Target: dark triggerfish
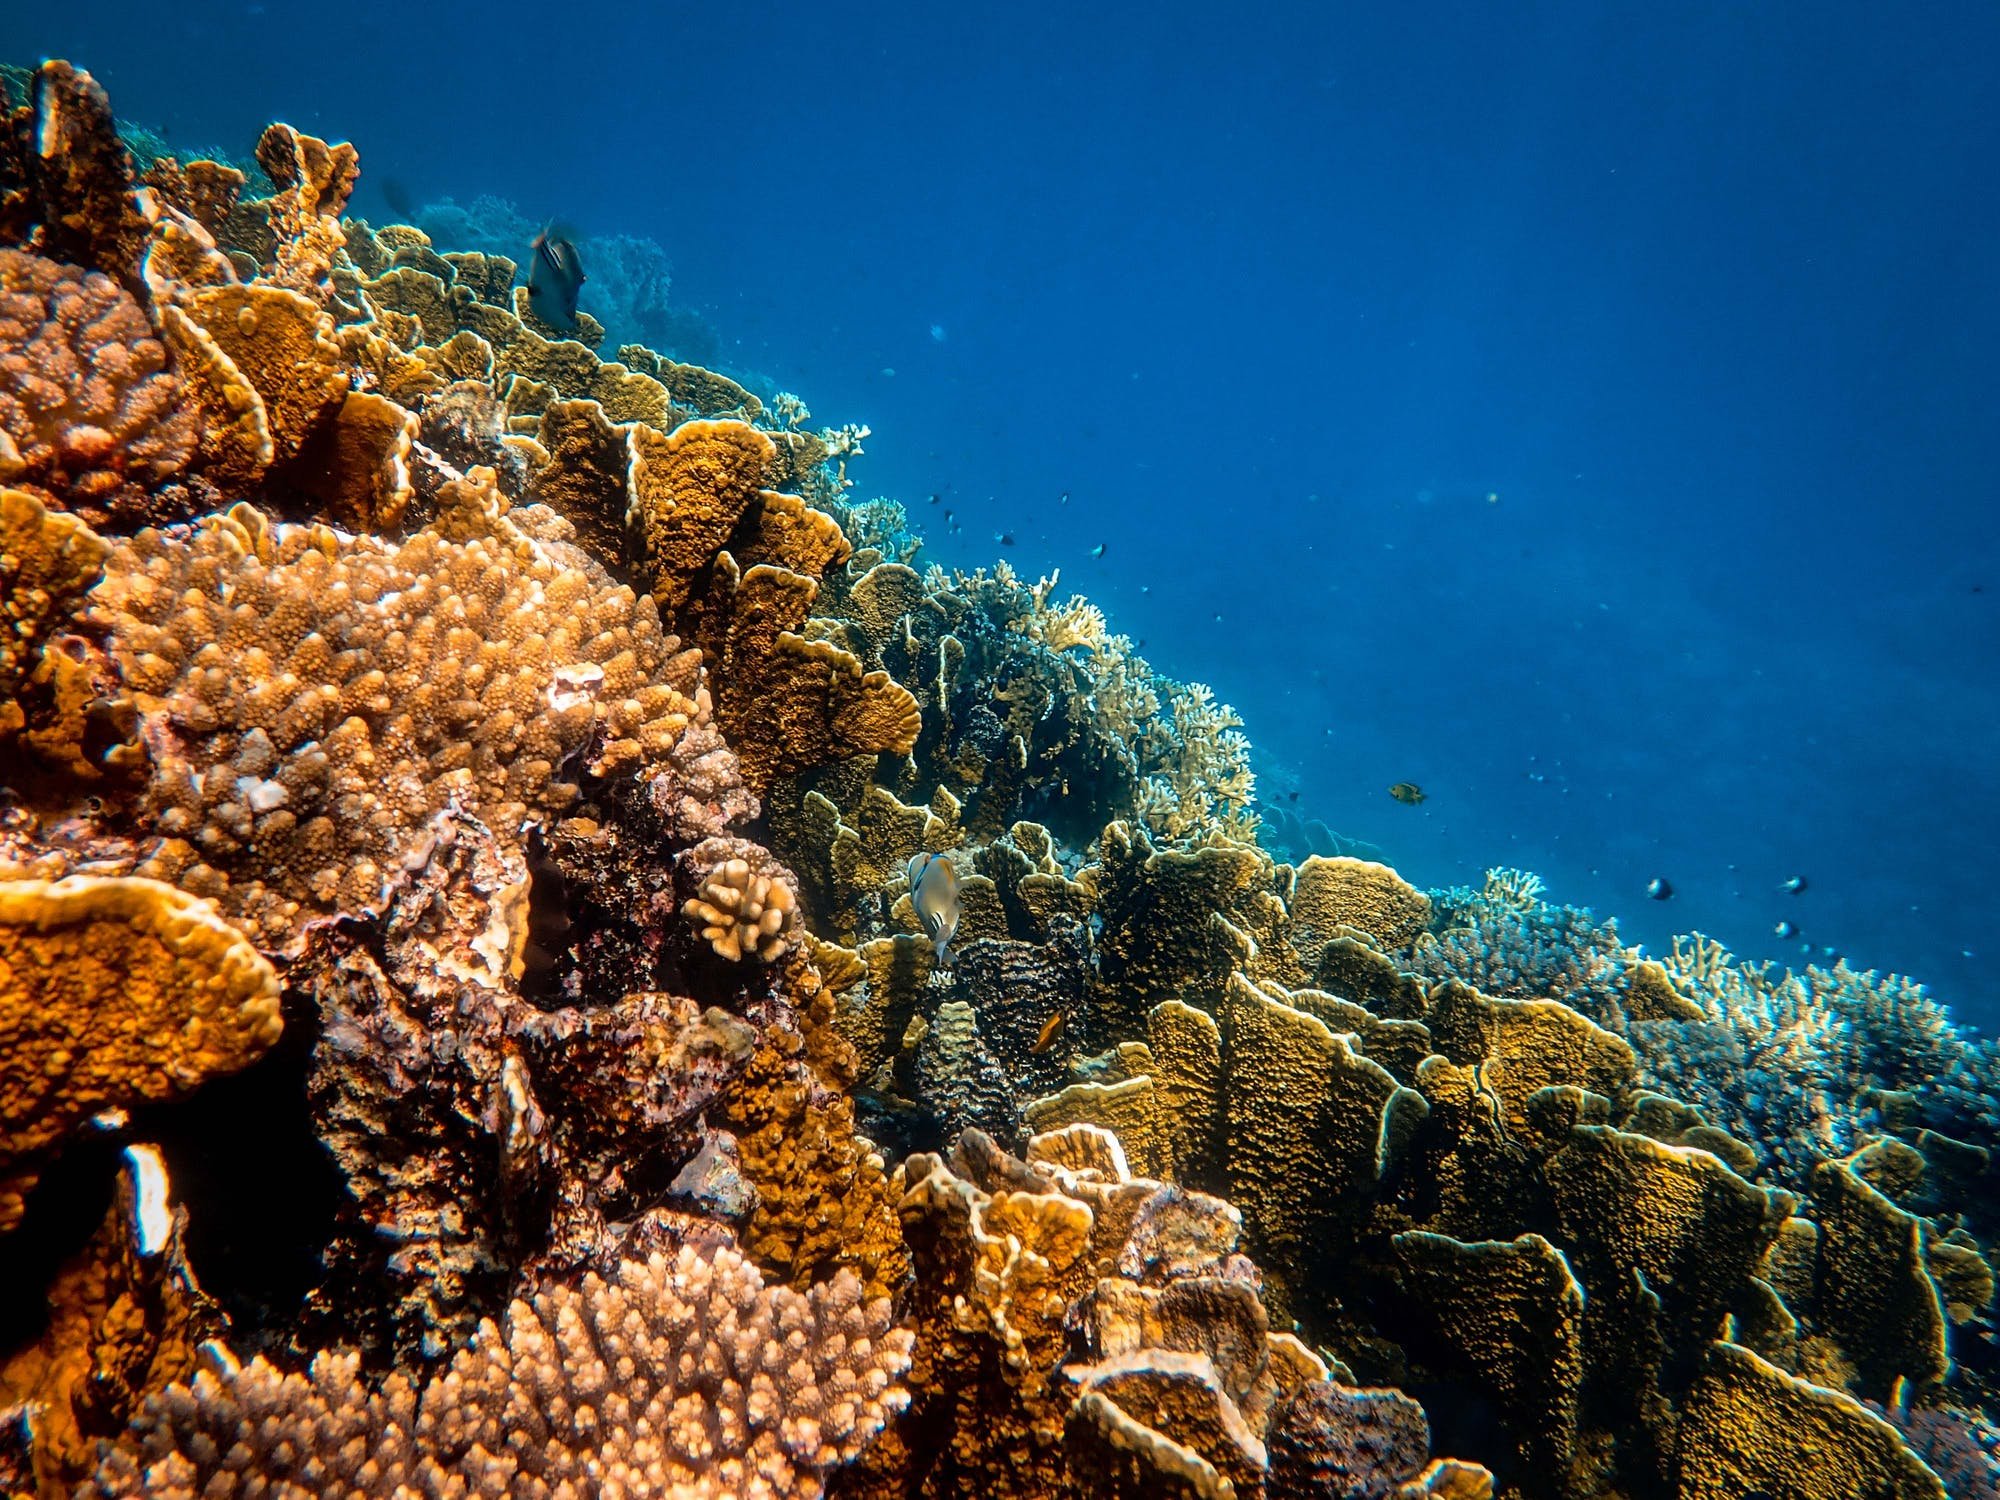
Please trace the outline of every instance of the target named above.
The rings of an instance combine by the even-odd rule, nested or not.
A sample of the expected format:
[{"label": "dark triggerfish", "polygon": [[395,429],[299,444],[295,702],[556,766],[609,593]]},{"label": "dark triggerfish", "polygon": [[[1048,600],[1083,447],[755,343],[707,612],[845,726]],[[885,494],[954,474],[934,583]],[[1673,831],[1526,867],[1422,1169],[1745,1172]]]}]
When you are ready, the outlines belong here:
[{"label": "dark triggerfish", "polygon": [[959,922],[961,913],[958,877],[950,860],[933,853],[918,853],[908,862],[908,873],[912,903],[926,934],[934,944],[937,960],[949,964],[948,946]]},{"label": "dark triggerfish", "polygon": [[549,226],[532,240],[528,290],[530,307],[538,318],[554,326],[572,330],[577,324],[577,295],[586,278],[573,242]]}]

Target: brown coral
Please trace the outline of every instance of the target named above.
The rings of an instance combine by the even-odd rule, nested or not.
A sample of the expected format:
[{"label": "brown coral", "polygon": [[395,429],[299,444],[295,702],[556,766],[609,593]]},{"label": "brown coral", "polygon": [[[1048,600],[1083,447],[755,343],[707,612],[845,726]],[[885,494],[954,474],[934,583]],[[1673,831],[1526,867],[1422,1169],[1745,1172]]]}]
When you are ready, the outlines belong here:
[{"label": "brown coral", "polygon": [[331,144],[276,122],[266,129],[256,148],[257,161],[279,190],[268,203],[268,223],[274,242],[274,283],[323,301],[331,294],[326,279],[346,240],[338,219],[359,176],[358,156],[352,144]]},{"label": "brown coral", "polygon": [[180,384],[168,366],[167,353],[137,302],[110,277],[14,250],[0,249],[0,482],[32,486],[95,521],[142,515],[145,492],[179,473],[196,451],[196,414],[180,402]]},{"label": "brown coral", "polygon": [[156,1147],[137,1144],[126,1149],[112,1203],[96,1233],[56,1274],[46,1297],[47,1316],[38,1339],[0,1360],[0,1411],[18,1400],[34,1414],[34,1455],[41,1494],[63,1494],[94,1465],[98,1442],[118,1437],[148,1396],[193,1372],[196,1343],[213,1331],[219,1317],[200,1289],[182,1251],[184,1216],[169,1200],[165,1165]]},{"label": "brown coral", "polygon": [[608,1279],[589,1273],[578,1288],[558,1283],[512,1305],[501,1323],[485,1321],[473,1342],[419,1392],[401,1375],[373,1392],[361,1381],[354,1356],[323,1352],[306,1375],[282,1374],[260,1358],[241,1368],[226,1359],[152,1401],[132,1433],[104,1459],[84,1494],[194,1498],[249,1486],[278,1500],[429,1493],[523,1497],[607,1493],[769,1500],[819,1496],[828,1472],[858,1455],[908,1399],[898,1380],[908,1367],[911,1335],[892,1327],[888,1300],[865,1301],[851,1273],[804,1294],[766,1285],[754,1266],[724,1246],[622,1263]]},{"label": "brown coral", "polygon": [[49,510],[32,493],[0,489],[0,737],[21,727],[23,716],[15,695],[34,668],[46,635],[98,578],[110,547],[77,517]]},{"label": "brown coral", "polygon": [[62,881],[0,880],[0,1232],[14,1227],[24,1212],[23,1198],[49,1153],[75,1125],[101,1111],[178,1096],[210,1076],[240,1069],[267,1049],[279,1035],[278,983],[270,965],[205,902],[150,879],[75,877]]},{"label": "brown coral", "polygon": [[755,871],[744,858],[726,859],[712,869],[700,886],[700,894],[685,904],[682,910],[721,957],[734,962],[749,956],[768,962],[785,952],[789,946],[786,930],[796,903],[789,889],[775,876]]},{"label": "brown coral", "polygon": [[90,75],[62,60],[48,60],[37,70],[32,110],[33,150],[21,166],[40,248],[57,259],[107,273],[135,292],[152,225],[150,206],[134,189],[130,154],[119,137],[107,95]]},{"label": "brown coral", "polygon": [[374,908],[389,874],[418,843],[429,817],[453,801],[512,831],[531,811],[560,812],[576,795],[562,772],[589,751],[602,775],[663,764],[686,738],[697,755],[710,748],[691,730],[707,716],[697,657],[663,632],[650,603],[520,531],[479,472],[450,486],[443,526],[398,543],[315,527],[275,526],[244,506],[180,536],[149,532],[120,546],[91,610],[138,702],[155,769],[146,800],[161,839],[148,863],[240,911],[274,947],[294,941],[300,913]]}]

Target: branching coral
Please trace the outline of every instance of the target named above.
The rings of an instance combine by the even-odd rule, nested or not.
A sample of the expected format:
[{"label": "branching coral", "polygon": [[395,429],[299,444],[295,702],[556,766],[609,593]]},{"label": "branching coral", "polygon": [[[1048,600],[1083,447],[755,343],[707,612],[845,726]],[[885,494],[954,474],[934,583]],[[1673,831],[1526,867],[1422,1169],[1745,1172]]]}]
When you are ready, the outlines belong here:
[{"label": "branching coral", "polygon": [[789,944],[786,930],[797,902],[778,876],[757,872],[745,858],[733,857],[716,864],[702,881],[699,895],[686,902],[682,910],[721,957],[735,962],[747,957],[769,962],[785,952]]},{"label": "branching coral", "polygon": [[322,1352],[307,1375],[283,1374],[259,1357],[242,1367],[222,1353],[188,1385],[175,1385],[151,1401],[130,1435],[106,1456],[83,1494],[192,1498],[247,1486],[281,1500],[460,1492],[513,1497],[609,1492],[761,1500],[819,1496],[828,1472],[859,1454],[908,1398],[899,1380],[908,1367],[912,1335],[893,1328],[887,1300],[865,1301],[851,1272],[805,1294],[765,1285],[756,1268],[730,1248],[684,1249],[620,1264],[608,1278],[588,1273],[578,1287],[556,1284],[512,1304],[501,1324],[485,1321],[474,1341],[419,1390],[401,1375],[371,1391],[354,1356]]}]

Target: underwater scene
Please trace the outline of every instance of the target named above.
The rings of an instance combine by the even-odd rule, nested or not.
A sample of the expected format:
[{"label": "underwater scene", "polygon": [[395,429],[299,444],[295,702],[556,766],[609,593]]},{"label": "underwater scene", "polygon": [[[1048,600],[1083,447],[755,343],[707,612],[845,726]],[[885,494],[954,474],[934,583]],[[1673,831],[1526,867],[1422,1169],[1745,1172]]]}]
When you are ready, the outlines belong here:
[{"label": "underwater scene", "polygon": [[2000,277],[2000,12],[1984,4],[1323,6],[689,8],[34,2],[0,15],[0,1497],[1001,1500],[2000,1500],[2000,931]]}]

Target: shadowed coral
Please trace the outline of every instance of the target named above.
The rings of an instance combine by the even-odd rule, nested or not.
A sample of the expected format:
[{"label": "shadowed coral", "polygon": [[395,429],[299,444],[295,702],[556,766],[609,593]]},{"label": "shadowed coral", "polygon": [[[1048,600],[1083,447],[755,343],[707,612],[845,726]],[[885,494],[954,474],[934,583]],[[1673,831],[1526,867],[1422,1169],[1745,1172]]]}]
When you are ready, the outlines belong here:
[{"label": "shadowed coral", "polygon": [[98,1496],[194,1497],[250,1484],[277,1500],[470,1491],[505,1498],[606,1492],[758,1500],[819,1496],[829,1472],[858,1455],[904,1403],[911,1336],[892,1327],[888,1302],[866,1300],[851,1273],[804,1294],[765,1285],[756,1268],[730,1248],[683,1248],[675,1256],[623,1262],[609,1278],[587,1273],[579,1288],[556,1284],[512,1305],[502,1323],[483,1322],[473,1342],[419,1391],[401,1374],[371,1391],[351,1355],[321,1353],[307,1375],[282,1374],[259,1358],[240,1368],[226,1360],[155,1398],[83,1492]]},{"label": "shadowed coral", "polygon": [[[331,320],[311,299],[296,291],[273,285],[207,287],[180,297],[174,307],[204,332],[228,365],[217,374],[225,390],[236,388],[227,380],[231,370],[249,386],[262,404],[274,462],[283,463],[298,454],[316,427],[332,416],[348,393],[348,379]],[[212,360],[207,344],[196,341],[202,357]],[[224,394],[223,405],[233,407],[237,399]],[[218,414],[231,427],[234,413]],[[177,324],[168,320],[170,336]]]},{"label": "shadowed coral", "polygon": [[[1293,1336],[1271,1330],[1254,1265],[1236,1251],[1241,1219],[1221,1200],[1131,1175],[1115,1138],[1089,1125],[1033,1136],[1023,1161],[1007,1156],[976,1130],[964,1133],[948,1160],[919,1153],[906,1164],[904,1214],[917,1264],[915,1403],[908,1419],[864,1463],[863,1494],[1121,1495],[1298,1496],[1351,1493],[1318,1485],[1311,1472],[1344,1453],[1355,1494],[1387,1495],[1423,1467],[1428,1442],[1385,1446],[1374,1464],[1352,1421],[1343,1434],[1332,1414],[1366,1393],[1313,1394],[1328,1368]],[[1281,1434],[1294,1461],[1288,1485],[1267,1468],[1267,1436]]]},{"label": "shadowed coral", "polygon": [[873,1295],[898,1286],[909,1264],[895,1218],[895,1202],[882,1157],[855,1131],[852,1099],[838,1090],[852,1078],[854,1054],[832,1029],[832,994],[819,988],[808,997],[797,1024],[767,1026],[739,1084],[715,1113],[718,1122],[736,1134],[744,1178],[757,1190],[757,1203],[743,1231],[746,1250],[799,1287],[840,1267],[854,1267]]},{"label": "shadowed coral", "polygon": [[1444,1354],[1444,1366],[1454,1366],[1477,1388],[1488,1392],[1517,1451],[1516,1460],[1524,1472],[1564,1473],[1572,1460],[1584,1373],[1584,1294],[1563,1253],[1539,1235],[1527,1234],[1510,1241],[1463,1242],[1444,1235],[1412,1230],[1395,1237],[1394,1248],[1418,1316]]},{"label": "shadowed coral", "polygon": [[156,1147],[137,1145],[126,1148],[112,1203],[96,1233],[56,1274],[46,1296],[46,1317],[38,1339],[0,1361],[0,1411],[19,1401],[33,1413],[34,1453],[41,1494],[65,1494],[94,1466],[99,1442],[116,1438],[136,1415],[145,1398],[193,1372],[197,1343],[219,1323],[220,1316],[203,1294],[182,1252],[185,1214],[169,1202],[166,1168]]},{"label": "shadowed coral", "polygon": [[134,191],[131,156],[118,135],[108,98],[91,75],[53,58],[37,69],[29,120],[33,131],[33,147],[22,163],[23,218],[34,225],[39,249],[57,259],[110,275],[133,292],[139,290],[139,271],[153,226],[148,203]]},{"label": "shadowed coral", "polygon": [[75,1127],[98,1112],[183,1095],[209,1076],[236,1071],[261,1055],[279,1035],[278,982],[270,965],[205,902],[152,880],[80,876],[61,881],[0,880],[0,1232],[15,1227],[23,1214],[23,1198],[52,1149]]},{"label": "shadowed coral", "polygon": [[[755,871],[747,860],[737,857],[718,862],[701,883],[699,895],[685,903],[683,911],[722,958],[735,961],[750,957],[769,962],[785,952],[788,946],[786,930],[796,903],[790,891],[776,875]],[[700,860],[700,849],[692,855]]]},{"label": "shadowed coral", "polygon": [[195,454],[198,435],[195,412],[180,401],[180,384],[168,363],[167,353],[137,302],[111,278],[10,249],[0,249],[0,483],[31,486],[98,522],[145,516],[146,492],[179,472]]},{"label": "shadowed coral", "polygon": [[77,517],[47,509],[35,495],[7,488],[0,491],[0,738],[20,728],[25,721],[16,695],[35,668],[44,641],[53,626],[66,618],[71,607],[97,580],[111,548]]},{"label": "shadowed coral", "polygon": [[420,429],[417,416],[389,399],[372,393],[350,392],[328,422],[319,427],[302,445],[291,483],[318,502],[329,522],[359,532],[383,532],[395,528],[413,494],[408,462]]},{"label": "shadowed coral", "polygon": [[1941,1382],[1949,1371],[1948,1325],[1942,1297],[1926,1263],[1927,1224],[1898,1206],[1859,1175],[1852,1159],[1819,1164],[1813,1175],[1814,1218],[1820,1228],[1815,1322],[1836,1337],[1855,1365],[1857,1392],[1876,1399],[1887,1398],[1904,1382],[1910,1392],[1921,1393]]},{"label": "shadowed coral", "polygon": [[1720,1342],[1711,1346],[1679,1430],[1680,1495],[1689,1500],[1736,1500],[1757,1490],[1790,1500],[1948,1500],[1942,1482],[1899,1439],[1894,1428],[1847,1395],[1798,1380],[1738,1345]]}]

